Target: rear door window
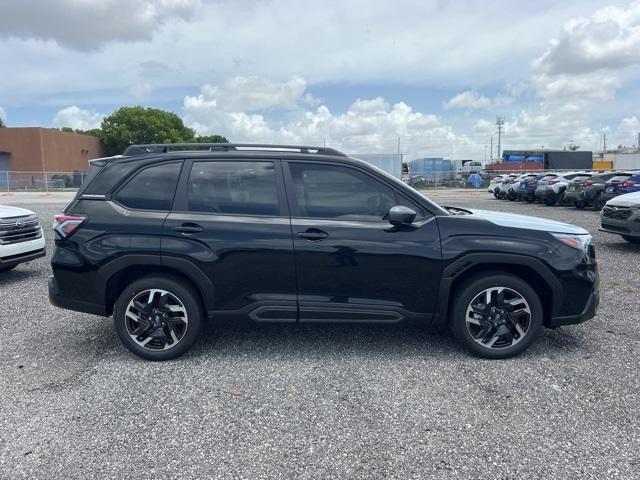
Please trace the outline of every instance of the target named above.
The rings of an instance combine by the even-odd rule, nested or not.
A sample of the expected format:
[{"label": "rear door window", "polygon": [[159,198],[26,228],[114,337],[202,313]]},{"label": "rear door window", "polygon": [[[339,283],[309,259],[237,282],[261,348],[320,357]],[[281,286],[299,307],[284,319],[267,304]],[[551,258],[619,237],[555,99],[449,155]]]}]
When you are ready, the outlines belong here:
[{"label": "rear door window", "polygon": [[192,166],[187,185],[187,195],[189,211],[195,212],[228,214],[280,216],[275,168],[274,163],[270,161],[195,161]]}]

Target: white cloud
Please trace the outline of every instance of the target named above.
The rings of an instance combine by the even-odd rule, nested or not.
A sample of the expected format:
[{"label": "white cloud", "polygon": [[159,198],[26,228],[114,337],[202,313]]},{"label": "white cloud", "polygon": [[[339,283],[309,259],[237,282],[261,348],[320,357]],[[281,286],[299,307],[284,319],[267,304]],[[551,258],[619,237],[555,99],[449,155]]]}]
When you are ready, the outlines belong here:
[{"label": "white cloud", "polygon": [[615,91],[621,86],[621,82],[617,76],[610,73],[606,73],[594,72],[594,73],[574,75],[564,74],[552,76],[544,74],[533,77],[533,82],[536,89],[536,93],[541,97],[547,99],[551,98],[560,99],[564,101],[571,98],[578,98],[582,100],[611,100],[615,95]]},{"label": "white cloud", "polygon": [[309,99],[305,97],[306,81],[299,77],[295,76],[283,83],[273,82],[261,77],[253,76],[247,77],[237,76],[223,82],[219,85],[213,85],[207,84],[202,87],[199,97],[203,102],[214,102],[217,108],[227,111],[256,111],[277,109],[282,110],[291,110],[297,108],[302,100],[308,103]]},{"label": "white cloud", "polygon": [[[255,78],[250,82],[258,91],[243,90],[243,98],[225,102],[221,94],[227,93],[229,84],[248,84],[242,80],[235,79],[220,86],[207,85],[198,96],[185,96],[183,107],[185,123],[201,134],[222,134],[233,141],[298,143],[319,145],[323,142],[350,152],[395,152],[399,136],[403,152],[416,156],[422,151],[451,153],[458,139],[449,126],[444,125],[436,115],[416,111],[403,101],[392,105],[381,97],[355,100],[343,113],[334,113],[325,105],[321,105],[312,110],[305,110],[307,95],[303,89],[286,87],[293,82],[274,83]],[[283,111],[294,110],[281,121],[270,120],[260,113],[250,113],[259,106]],[[301,78],[292,83],[297,86],[307,84]],[[265,91],[279,93],[275,95],[260,95]],[[285,90],[289,95],[280,95]]]},{"label": "white cloud", "polygon": [[492,103],[490,99],[480,94],[473,90],[467,90],[456,95],[444,103],[443,106],[446,109],[481,109],[490,107]]},{"label": "white cloud", "polygon": [[151,39],[153,32],[162,26],[163,22],[176,18],[188,20],[192,18],[200,4],[200,0],[3,0],[0,4],[0,36],[27,39],[53,40],[62,45],[78,50],[95,50],[105,43],[113,40],[126,41],[147,40]]},{"label": "white cloud", "polygon": [[69,106],[57,112],[52,121],[52,125],[57,128],[70,127],[74,129],[87,130],[99,127],[104,116],[104,115],[91,110],[85,110],[75,106]]},{"label": "white cloud", "polygon": [[553,74],[577,74],[587,73],[602,69],[618,69],[631,65],[640,63],[640,2],[634,2],[627,8],[608,6],[597,10],[588,18],[577,18],[569,20],[558,37],[552,40],[551,44],[544,54],[533,62],[534,68],[544,73]]}]

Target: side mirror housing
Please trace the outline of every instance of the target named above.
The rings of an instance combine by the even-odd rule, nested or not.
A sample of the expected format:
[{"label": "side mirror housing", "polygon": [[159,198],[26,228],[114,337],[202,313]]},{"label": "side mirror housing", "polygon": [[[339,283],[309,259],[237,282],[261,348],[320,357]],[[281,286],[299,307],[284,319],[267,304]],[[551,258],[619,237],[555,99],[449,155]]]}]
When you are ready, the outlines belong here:
[{"label": "side mirror housing", "polygon": [[405,206],[395,206],[390,209],[389,214],[389,223],[396,226],[401,225],[408,225],[412,224],[416,216],[416,212],[410,208]]}]

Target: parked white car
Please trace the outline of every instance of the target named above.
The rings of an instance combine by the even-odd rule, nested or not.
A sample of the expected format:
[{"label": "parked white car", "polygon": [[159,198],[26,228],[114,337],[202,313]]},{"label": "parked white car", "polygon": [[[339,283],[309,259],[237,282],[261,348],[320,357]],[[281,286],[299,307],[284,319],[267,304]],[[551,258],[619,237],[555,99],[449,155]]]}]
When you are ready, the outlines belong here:
[{"label": "parked white car", "polygon": [[496,198],[506,199],[508,191],[512,184],[520,175],[518,172],[514,174],[510,174],[506,176],[498,186],[498,192]]},{"label": "parked white car", "polygon": [[505,178],[509,176],[509,174],[500,174],[498,175],[493,177],[490,181],[489,188],[488,186],[488,191],[489,193],[493,193],[496,198],[498,198],[499,186]]},{"label": "parked white car", "polygon": [[20,264],[45,256],[45,241],[42,228],[36,215],[30,210],[16,207],[0,205],[0,272],[9,270]]}]

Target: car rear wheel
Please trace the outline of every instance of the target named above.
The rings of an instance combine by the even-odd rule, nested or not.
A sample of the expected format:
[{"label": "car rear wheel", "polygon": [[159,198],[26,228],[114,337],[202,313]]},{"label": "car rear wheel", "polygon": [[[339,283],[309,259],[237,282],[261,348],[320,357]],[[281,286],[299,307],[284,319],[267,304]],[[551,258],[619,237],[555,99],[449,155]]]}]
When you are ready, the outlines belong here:
[{"label": "car rear wheel", "polygon": [[557,200],[554,198],[545,197],[543,201],[546,206],[551,206],[555,205]]},{"label": "car rear wheel", "polygon": [[594,199],[592,208],[596,211],[601,211],[604,206],[605,202],[603,198],[601,193],[598,193]]},{"label": "car rear wheel", "polygon": [[182,355],[192,347],[199,337],[204,316],[198,294],[193,287],[170,276],[159,275],[146,277],[136,281],[126,287],[116,302],[113,315],[116,332],[125,346],[136,355],[149,360],[169,360]]},{"label": "car rear wheel", "polygon": [[473,353],[482,357],[496,359],[512,357],[520,353],[529,347],[538,335],[542,327],[543,311],[539,297],[529,284],[517,277],[506,273],[496,273],[474,278],[463,284],[456,292],[457,296],[450,323],[451,329],[455,337]]},{"label": "car rear wheel", "polygon": [[15,268],[18,265],[13,265],[11,266],[0,266],[0,272],[4,272],[9,271]]},{"label": "car rear wheel", "polygon": [[585,208],[585,204],[583,202],[579,201],[575,201],[574,203],[574,207],[579,209],[583,209]]}]

